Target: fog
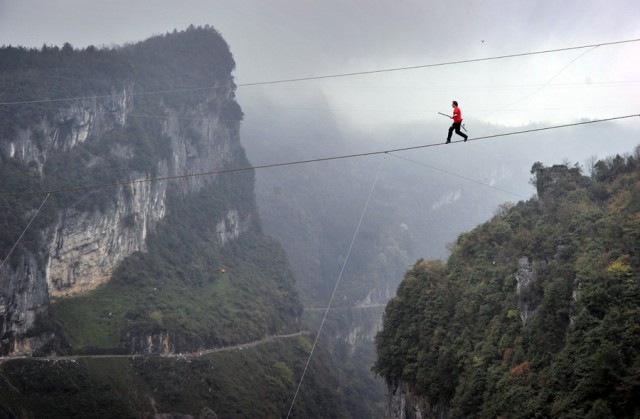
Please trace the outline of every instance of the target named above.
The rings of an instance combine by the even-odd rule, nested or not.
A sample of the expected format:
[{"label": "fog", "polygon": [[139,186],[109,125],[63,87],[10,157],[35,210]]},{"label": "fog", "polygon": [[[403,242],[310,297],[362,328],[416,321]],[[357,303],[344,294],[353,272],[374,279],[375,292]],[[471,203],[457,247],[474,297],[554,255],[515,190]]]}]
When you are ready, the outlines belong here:
[{"label": "fog", "polygon": [[[521,130],[533,130],[550,126],[542,123],[516,128],[491,124],[471,119],[465,123],[472,140],[433,147],[428,145],[444,143],[450,122],[445,116],[432,122],[415,122],[390,124],[376,130],[362,129],[342,120],[340,114],[332,110],[320,90],[314,95],[307,93],[305,100],[307,107],[282,108],[275,116],[268,113],[248,113],[241,132],[242,141],[253,164],[258,165],[326,157],[381,152],[377,155],[308,164],[277,169],[262,169],[257,171],[257,192],[263,207],[273,204],[264,197],[288,184],[293,189],[285,196],[291,207],[298,205],[296,193],[302,197],[308,188],[332,201],[337,193],[343,193],[341,205],[363,205],[363,194],[372,182],[381,160],[385,160],[377,188],[381,205],[392,205],[399,208],[388,222],[408,224],[418,238],[415,245],[416,257],[442,258],[447,256],[446,246],[460,234],[487,220],[502,203],[526,200],[535,195],[535,188],[529,183],[533,163],[540,162],[547,166],[564,163],[581,167],[584,174],[589,176],[589,160],[602,159],[619,154],[630,154],[640,143],[640,131],[636,118],[610,122],[603,122],[502,136],[474,141],[473,137],[508,134]],[[275,108],[268,94],[254,101],[261,110]],[[387,153],[385,151],[425,145],[430,147]],[[324,181],[317,180],[318,175],[324,177]],[[454,134],[453,141],[461,140]]]},{"label": "fog", "polygon": [[[640,38],[640,8],[634,0],[608,2],[597,0],[557,2],[549,1],[525,2],[472,1],[456,3],[414,0],[382,0],[365,4],[355,0],[331,0],[319,2],[245,0],[130,1],[29,0],[17,2],[0,0],[0,44],[36,47],[69,43],[76,47],[121,45],[191,25],[213,25],[226,38],[237,61],[236,79],[238,84],[442,63],[597,44]],[[451,100],[459,101],[465,119],[515,127],[534,122],[564,123],[583,118],[601,118],[638,113],[640,85],[636,70],[640,64],[640,42],[623,44],[488,61],[332,79],[239,88],[237,97],[249,116],[256,113],[278,114],[281,109],[313,107],[304,100],[310,90],[320,89],[342,122],[368,131],[390,124],[436,120],[438,111],[448,113]],[[267,110],[255,103],[255,95],[268,94],[275,104]]]}]

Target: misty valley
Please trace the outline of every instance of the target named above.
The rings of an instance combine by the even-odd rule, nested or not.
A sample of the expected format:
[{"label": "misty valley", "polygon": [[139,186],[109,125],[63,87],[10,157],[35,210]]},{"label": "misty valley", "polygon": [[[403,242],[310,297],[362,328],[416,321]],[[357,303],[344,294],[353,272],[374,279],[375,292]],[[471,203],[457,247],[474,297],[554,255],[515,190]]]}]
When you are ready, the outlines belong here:
[{"label": "misty valley", "polygon": [[[637,127],[613,121],[536,131],[505,137],[517,131],[468,119],[470,142],[444,145],[448,123],[406,123],[368,131],[345,127],[320,88],[309,88],[306,100],[313,113],[282,107],[263,89],[242,92],[234,77],[236,63],[227,41],[213,26],[193,26],[122,46],[74,48],[71,44],[38,48],[0,47],[0,416],[4,418],[423,418],[638,417],[640,384],[640,136]],[[473,141],[496,133],[504,137]]]}]

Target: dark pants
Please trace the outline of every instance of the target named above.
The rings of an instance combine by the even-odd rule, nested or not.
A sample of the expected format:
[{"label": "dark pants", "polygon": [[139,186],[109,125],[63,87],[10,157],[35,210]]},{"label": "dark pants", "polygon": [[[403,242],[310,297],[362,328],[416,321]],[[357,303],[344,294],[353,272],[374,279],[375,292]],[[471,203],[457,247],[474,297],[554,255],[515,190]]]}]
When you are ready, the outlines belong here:
[{"label": "dark pants", "polygon": [[461,122],[454,122],[450,128],[449,128],[447,140],[448,143],[451,139],[453,131],[455,130],[455,133],[467,140],[468,136],[460,131],[461,126]]}]

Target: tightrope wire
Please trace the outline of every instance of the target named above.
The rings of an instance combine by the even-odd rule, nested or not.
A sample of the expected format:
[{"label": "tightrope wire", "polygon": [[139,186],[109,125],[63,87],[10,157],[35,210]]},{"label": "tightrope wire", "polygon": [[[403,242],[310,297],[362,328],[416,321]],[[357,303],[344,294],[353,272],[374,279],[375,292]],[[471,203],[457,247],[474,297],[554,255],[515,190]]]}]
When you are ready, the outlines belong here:
[{"label": "tightrope wire", "polygon": [[[76,187],[56,189],[41,191],[13,192],[0,192],[0,196],[22,196],[74,192],[85,190],[123,186],[158,181],[163,181],[186,178],[244,171],[288,166],[318,162],[353,158],[385,154],[403,151],[414,150],[441,146],[445,146],[445,143],[433,143],[415,146],[384,150],[318,158],[243,167],[213,170],[204,172],[192,173],[160,177],[146,178],[106,184],[80,186]],[[585,125],[632,118],[640,117],[640,113],[622,116],[552,126],[539,128],[535,128],[477,137],[468,139],[469,142],[549,130]],[[462,142],[462,139],[457,141],[452,141],[452,144]]]}]

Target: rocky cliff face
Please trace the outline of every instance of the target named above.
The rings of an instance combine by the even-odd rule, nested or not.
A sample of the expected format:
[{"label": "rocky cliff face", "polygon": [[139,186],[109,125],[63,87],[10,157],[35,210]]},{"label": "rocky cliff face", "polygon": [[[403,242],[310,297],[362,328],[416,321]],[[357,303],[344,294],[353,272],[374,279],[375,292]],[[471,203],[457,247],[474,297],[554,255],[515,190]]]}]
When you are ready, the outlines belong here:
[{"label": "rocky cliff face", "polygon": [[18,130],[16,134],[10,138],[3,138],[0,145],[3,154],[24,165],[29,165],[36,168],[41,173],[46,160],[55,151],[67,151],[84,142],[89,138],[99,138],[102,134],[126,123],[127,115],[131,110],[133,105],[131,94],[134,85],[130,85],[121,91],[114,91],[110,97],[80,99],[68,103],[66,107],[62,108],[51,121],[44,117],[35,121],[28,127]]},{"label": "rocky cliff face", "polygon": [[445,419],[449,418],[449,412],[447,407],[440,404],[432,404],[424,397],[415,396],[404,382],[399,381],[389,385],[388,400],[386,417],[396,419],[419,419],[428,418]]},{"label": "rocky cliff face", "polygon": [[388,418],[406,419],[420,419],[423,417],[421,411],[418,400],[413,397],[411,393],[405,390],[405,385],[401,382],[399,382],[389,386],[388,398],[389,397],[387,405],[388,406],[387,415]]},{"label": "rocky cliff face", "polygon": [[14,271],[4,268],[2,272],[2,295],[0,295],[0,331],[3,337],[1,349],[3,355],[30,353],[48,340],[49,336],[28,336],[27,332],[34,324],[38,316],[46,314],[46,306],[49,300],[45,277],[45,272],[37,256],[33,254],[27,254]]},{"label": "rocky cliff face", "polygon": [[91,290],[108,280],[112,270],[122,259],[136,251],[145,251],[145,239],[149,232],[153,231],[156,222],[164,217],[166,210],[166,189],[149,183],[138,183],[126,187],[117,191],[115,204],[107,211],[89,213],[68,209],[59,214],[47,245],[49,259],[48,259],[46,280],[50,297],[72,296]]},{"label": "rocky cliff face", "polygon": [[[168,181],[146,182],[152,172],[131,172],[130,183],[114,188],[113,198],[106,208],[85,211],[70,207],[59,210],[52,225],[40,232],[42,246],[38,249],[25,249],[17,267],[6,264],[0,272],[2,287],[0,298],[0,335],[2,339],[2,354],[18,355],[30,353],[48,339],[32,331],[38,316],[46,316],[47,306],[51,299],[73,296],[92,290],[109,280],[112,271],[125,258],[135,252],[146,250],[145,240],[170,209],[166,203],[169,188],[184,196],[197,192],[213,180],[214,176],[187,177],[172,183]],[[98,142],[104,134],[126,125],[130,114],[137,111],[136,102],[131,93],[135,83],[129,83],[127,88],[108,97],[75,100],[65,103],[53,118],[43,118],[19,130],[10,138],[0,138],[0,150],[4,157],[22,165],[25,169],[42,174],[44,165],[52,154],[69,151],[89,140]],[[162,127],[162,135],[170,139],[171,159],[158,161],[154,177],[169,177],[220,169],[244,154],[239,143],[238,124],[220,120],[219,113],[212,109],[219,109],[234,101],[232,87],[216,89],[199,104],[190,109],[190,119],[180,118],[174,109],[164,107],[162,114],[166,115]],[[218,223],[218,240],[222,244],[239,237],[255,221],[253,217],[232,209]],[[110,153],[126,160],[133,157],[133,150],[120,144],[112,146]],[[160,337],[161,346],[167,346],[166,342]],[[83,199],[92,200],[88,193]],[[152,338],[149,345],[157,345]]]},{"label": "rocky cliff face", "polygon": [[520,317],[523,325],[526,325],[528,320],[535,314],[536,304],[538,299],[535,293],[536,286],[539,286],[536,274],[536,264],[527,257],[523,256],[518,261],[518,268],[515,276],[517,283],[516,291],[518,296],[518,300],[517,307],[520,313]]}]

